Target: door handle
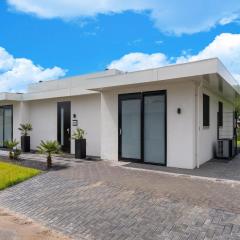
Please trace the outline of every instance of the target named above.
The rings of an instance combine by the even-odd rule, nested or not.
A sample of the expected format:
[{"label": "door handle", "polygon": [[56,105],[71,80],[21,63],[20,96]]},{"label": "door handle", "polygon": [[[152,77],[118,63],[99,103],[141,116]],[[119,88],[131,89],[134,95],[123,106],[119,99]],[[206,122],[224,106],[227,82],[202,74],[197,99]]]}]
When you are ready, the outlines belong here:
[{"label": "door handle", "polygon": [[67,133],[69,134],[70,133],[70,129],[68,127],[67,129]]},{"label": "door handle", "polygon": [[120,128],[119,130],[119,134],[122,135],[122,129]]}]

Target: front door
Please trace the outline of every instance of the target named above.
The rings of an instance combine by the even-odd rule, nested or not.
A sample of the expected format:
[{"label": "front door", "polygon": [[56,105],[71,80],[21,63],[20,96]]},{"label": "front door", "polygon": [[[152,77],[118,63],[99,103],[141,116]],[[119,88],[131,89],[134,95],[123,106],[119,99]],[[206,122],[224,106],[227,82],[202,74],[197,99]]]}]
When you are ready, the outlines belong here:
[{"label": "front door", "polygon": [[71,131],[71,102],[60,102],[58,103],[57,116],[57,120],[58,142],[60,143],[63,152],[70,153]]},{"label": "front door", "polygon": [[129,160],[162,165],[166,165],[166,91],[159,91],[155,92],[151,92],[128,94],[119,95],[119,156],[120,160]]}]

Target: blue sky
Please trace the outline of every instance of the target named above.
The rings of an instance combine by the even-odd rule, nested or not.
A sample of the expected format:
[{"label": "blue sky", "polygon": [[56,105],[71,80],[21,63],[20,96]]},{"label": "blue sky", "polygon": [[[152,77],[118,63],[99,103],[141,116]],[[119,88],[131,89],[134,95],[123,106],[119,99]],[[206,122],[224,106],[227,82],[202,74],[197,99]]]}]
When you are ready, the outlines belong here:
[{"label": "blue sky", "polygon": [[33,0],[2,0],[0,4],[0,91],[24,91],[27,84],[41,80],[55,79],[80,74],[101,71],[107,68],[116,68],[126,71],[130,71],[161,66],[174,63],[191,61],[209,57],[219,57],[227,66],[236,78],[240,78],[240,26],[239,22],[240,16],[240,4],[238,0],[231,0],[221,4],[216,0],[203,0],[195,3],[191,7],[192,1],[187,0],[179,1],[152,0],[126,1],[108,0],[102,1],[89,0],[87,4],[77,0],[51,0],[47,1]]}]

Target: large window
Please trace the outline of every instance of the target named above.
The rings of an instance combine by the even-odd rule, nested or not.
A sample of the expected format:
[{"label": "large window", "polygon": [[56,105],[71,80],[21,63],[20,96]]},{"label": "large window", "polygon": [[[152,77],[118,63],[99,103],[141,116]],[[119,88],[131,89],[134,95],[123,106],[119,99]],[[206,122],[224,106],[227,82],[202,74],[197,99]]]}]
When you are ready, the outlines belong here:
[{"label": "large window", "polygon": [[221,127],[223,126],[223,103],[221,102],[219,102],[218,107],[218,126]]},{"label": "large window", "polygon": [[119,158],[125,160],[142,162],[162,165],[166,165],[166,91],[156,91],[152,92],[149,92],[126,94],[119,95]]},{"label": "large window", "polygon": [[210,105],[209,100],[210,102],[209,97],[209,96],[205,94],[203,94],[203,127],[209,127],[210,123],[210,108],[209,103]]},{"label": "large window", "polygon": [[0,106],[0,147],[2,147],[4,146],[4,142],[8,140],[12,140],[13,130],[13,112],[11,104],[6,106]]}]

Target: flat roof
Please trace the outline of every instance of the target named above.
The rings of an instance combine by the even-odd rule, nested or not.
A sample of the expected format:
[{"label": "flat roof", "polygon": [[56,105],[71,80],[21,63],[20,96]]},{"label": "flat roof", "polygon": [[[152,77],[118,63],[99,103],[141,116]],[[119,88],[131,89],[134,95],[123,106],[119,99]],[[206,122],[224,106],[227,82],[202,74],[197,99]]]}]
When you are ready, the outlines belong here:
[{"label": "flat roof", "polygon": [[193,77],[211,75],[216,74],[230,87],[234,90],[237,95],[240,95],[239,83],[237,81],[218,58],[213,58],[191,62],[178,64],[174,64],[162,67],[150,69],[131,72],[123,72],[115,69],[107,70],[102,72],[78,76],[56,80],[42,82],[29,85],[28,92],[22,94],[6,93],[0,93],[0,101],[6,100],[21,101],[26,101],[62,97],[76,96],[90,94],[96,94],[106,89],[116,88],[131,85],[152,83],[171,80],[180,80]]},{"label": "flat roof", "polygon": [[110,79],[111,78],[106,78],[101,81],[95,81],[92,88],[89,88],[89,90],[96,90],[100,91],[106,88],[129,85],[139,83],[146,83],[169,80],[187,78],[198,76],[208,75],[213,74],[217,74],[221,76],[223,80],[227,82],[239,95],[240,93],[239,84],[238,82],[227,69],[221,61],[217,58],[208,59],[190,62],[178,64],[174,64],[152,69],[143,70],[131,72],[124,73],[121,75],[116,75]]}]

